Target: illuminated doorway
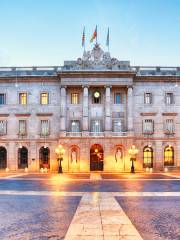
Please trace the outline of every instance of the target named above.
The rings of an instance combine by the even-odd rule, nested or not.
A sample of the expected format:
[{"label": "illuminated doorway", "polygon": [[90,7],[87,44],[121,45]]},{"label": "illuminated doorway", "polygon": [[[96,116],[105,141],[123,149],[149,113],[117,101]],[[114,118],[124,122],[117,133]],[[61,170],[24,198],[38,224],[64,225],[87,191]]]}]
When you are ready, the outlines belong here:
[{"label": "illuminated doorway", "polygon": [[90,171],[103,171],[103,159],[104,157],[103,150],[102,146],[98,144],[95,144],[91,147],[90,152]]},{"label": "illuminated doorway", "polygon": [[40,168],[45,168],[49,169],[50,167],[50,151],[48,147],[41,147],[39,151],[39,156]]}]

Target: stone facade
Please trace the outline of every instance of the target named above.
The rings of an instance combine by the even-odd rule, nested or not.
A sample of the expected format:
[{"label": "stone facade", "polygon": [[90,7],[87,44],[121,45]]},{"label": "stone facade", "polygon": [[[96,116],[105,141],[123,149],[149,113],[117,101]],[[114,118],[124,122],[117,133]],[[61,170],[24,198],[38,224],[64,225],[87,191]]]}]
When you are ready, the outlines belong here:
[{"label": "stone facade", "polygon": [[[41,167],[48,168],[52,171],[57,171],[58,167],[57,157],[55,150],[60,143],[65,150],[63,157],[62,167],[64,172],[88,172],[92,170],[101,170],[108,172],[117,172],[130,171],[131,165],[129,150],[133,144],[139,150],[136,156],[135,168],[140,171],[148,167],[158,170],[163,170],[165,165],[165,148],[169,146],[172,150],[168,157],[174,162],[166,163],[167,167],[177,168],[180,164],[180,89],[178,85],[180,78],[180,68],[154,68],[133,67],[126,61],[119,61],[111,57],[96,45],[91,52],[84,53],[83,58],[76,61],[66,61],[63,67],[35,68],[0,68],[0,94],[5,94],[5,103],[1,102],[0,109],[0,121],[6,121],[6,132],[0,135],[0,162],[5,160],[1,148],[6,148],[6,163],[0,169],[21,170],[26,166],[30,171],[39,171]],[[44,161],[49,164],[40,165],[40,149],[45,146],[50,152]],[[41,134],[41,120],[49,120],[49,132],[46,136]],[[18,152],[23,146],[28,150],[27,159],[27,164],[20,166],[19,161],[25,157]],[[94,158],[95,162],[91,169],[90,167],[94,152],[100,146],[102,150],[98,153],[98,161],[103,162],[102,170],[98,167],[97,157]],[[19,135],[19,120],[26,120],[26,134]],[[27,104],[19,104],[19,93],[27,93]],[[166,120],[171,120],[174,127],[173,131],[167,132],[165,126]],[[48,104],[41,104],[41,93],[48,93]],[[151,148],[152,152],[151,159],[146,156],[144,152],[145,147]],[[144,130],[145,120],[152,120],[153,124]],[[72,131],[72,125],[76,121],[79,125],[78,131]],[[97,91],[100,96],[99,102],[94,102],[94,95]],[[73,104],[72,99],[73,92],[77,94],[77,103]],[[145,98],[146,93],[150,93],[150,100]],[[166,94],[170,94],[170,103],[166,98]],[[151,164],[146,166],[145,162],[150,160]],[[115,123],[119,126],[119,130],[115,129]],[[149,133],[149,127],[154,128]]]}]

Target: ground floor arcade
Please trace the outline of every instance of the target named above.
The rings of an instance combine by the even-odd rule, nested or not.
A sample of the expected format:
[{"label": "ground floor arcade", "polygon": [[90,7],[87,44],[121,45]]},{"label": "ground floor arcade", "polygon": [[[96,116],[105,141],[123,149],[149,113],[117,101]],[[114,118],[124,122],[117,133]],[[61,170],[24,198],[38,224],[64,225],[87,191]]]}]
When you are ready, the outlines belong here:
[{"label": "ground floor arcade", "polygon": [[136,157],[135,168],[140,171],[144,170],[147,168],[151,168],[155,170],[162,170],[166,167],[176,167],[180,166],[180,142],[165,142],[158,140],[147,144],[145,141],[140,140],[136,140],[132,138],[62,138],[59,140],[50,140],[45,143],[41,141],[27,141],[19,143],[11,141],[7,142],[1,142],[0,147],[0,170],[4,170],[7,168],[11,171],[28,169],[30,171],[38,171],[45,169],[52,171],[57,171],[58,167],[57,155],[55,150],[60,143],[65,151],[63,155],[62,167],[64,172],[85,172],[94,171],[117,172],[123,172],[130,171],[131,165],[129,150],[134,144],[138,150]]}]

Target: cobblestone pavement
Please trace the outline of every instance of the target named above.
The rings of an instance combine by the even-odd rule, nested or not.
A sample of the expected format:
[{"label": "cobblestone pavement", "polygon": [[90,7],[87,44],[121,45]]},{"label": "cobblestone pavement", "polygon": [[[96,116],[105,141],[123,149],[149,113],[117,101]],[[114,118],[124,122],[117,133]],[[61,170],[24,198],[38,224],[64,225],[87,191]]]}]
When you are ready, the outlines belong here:
[{"label": "cobblestone pavement", "polygon": [[64,237],[80,200],[80,197],[56,197],[52,196],[48,197],[46,196],[17,196],[7,195],[5,196],[0,196],[0,239],[4,240],[8,239],[19,240],[26,240],[30,239],[35,240],[40,239],[44,240],[49,239],[64,239]]},{"label": "cobblestone pavement", "polygon": [[178,174],[171,176],[167,174],[104,174],[100,175],[96,174],[64,174],[60,176],[56,174],[22,174],[5,176],[4,178],[0,175],[0,240],[44,240],[48,239],[53,240],[121,240],[180,240],[180,230],[179,226],[180,218],[180,178]]},{"label": "cobblestone pavement", "polygon": [[151,239],[160,240],[180,240],[180,197],[140,197],[132,197],[134,198],[128,197],[127,198],[121,197],[116,197],[121,206],[128,216],[134,225],[141,234],[142,238],[146,240],[153,240]]}]

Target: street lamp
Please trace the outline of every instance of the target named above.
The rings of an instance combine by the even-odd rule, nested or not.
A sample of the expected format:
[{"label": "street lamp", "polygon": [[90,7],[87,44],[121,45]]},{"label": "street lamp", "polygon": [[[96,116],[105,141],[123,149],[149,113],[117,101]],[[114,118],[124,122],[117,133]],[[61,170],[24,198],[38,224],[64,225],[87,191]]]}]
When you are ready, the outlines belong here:
[{"label": "street lamp", "polygon": [[57,156],[57,160],[59,164],[58,171],[58,173],[63,173],[62,168],[62,164],[61,163],[63,160],[63,156],[65,152],[65,150],[61,144],[59,145],[58,146],[55,150]]},{"label": "street lamp", "polygon": [[136,154],[138,153],[138,149],[134,146],[136,145],[131,145],[133,146],[129,149],[128,153],[129,151],[130,159],[131,163],[132,161],[131,169],[131,173],[135,173],[134,161],[136,161]]}]

